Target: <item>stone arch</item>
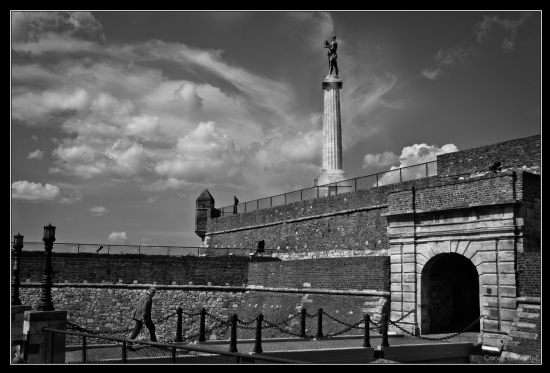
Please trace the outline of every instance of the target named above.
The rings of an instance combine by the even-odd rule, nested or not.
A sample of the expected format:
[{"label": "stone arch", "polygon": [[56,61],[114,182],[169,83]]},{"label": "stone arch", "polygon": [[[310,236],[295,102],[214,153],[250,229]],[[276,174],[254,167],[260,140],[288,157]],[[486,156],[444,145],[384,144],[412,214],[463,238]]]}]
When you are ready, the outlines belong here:
[{"label": "stone arch", "polygon": [[[461,255],[457,251],[453,252],[449,249],[444,252],[435,252],[431,250],[422,254],[428,259],[420,273],[419,301],[421,334],[426,334],[458,332],[471,323],[481,313],[480,302],[480,285],[479,278],[481,274],[480,268],[466,255]],[[479,323],[477,328],[470,331],[479,331]]]}]

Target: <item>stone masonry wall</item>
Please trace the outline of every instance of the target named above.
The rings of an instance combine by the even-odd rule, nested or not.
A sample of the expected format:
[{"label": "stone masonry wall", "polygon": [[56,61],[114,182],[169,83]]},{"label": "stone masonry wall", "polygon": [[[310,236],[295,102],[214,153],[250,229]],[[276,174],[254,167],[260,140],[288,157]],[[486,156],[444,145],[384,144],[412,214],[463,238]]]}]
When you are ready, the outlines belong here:
[{"label": "stone masonry wall", "polygon": [[252,285],[275,288],[291,288],[300,289],[305,288],[324,289],[347,290],[353,289],[358,290],[370,290],[389,291],[390,263],[388,256],[373,256],[375,257],[352,258],[332,258],[303,261],[288,261],[265,263],[251,263],[249,267],[248,286]]},{"label": "stone masonry wall", "polygon": [[[278,259],[257,257],[251,259],[247,257],[229,257],[207,258],[188,256],[180,257],[158,256],[139,256],[130,254],[114,255],[105,255],[61,253],[55,253],[55,246],[52,254],[53,282],[87,283],[122,283],[127,284],[136,283],[179,284],[187,284],[191,282],[196,285],[222,285],[242,286],[247,280],[248,265],[251,261],[272,261]],[[28,280],[40,282],[42,277],[44,261],[44,253],[23,251],[21,257],[21,282]]]},{"label": "stone masonry wall", "polygon": [[501,162],[503,169],[520,169],[524,167],[529,169],[534,173],[540,173],[541,161],[541,135],[532,136],[508,141],[464,150],[452,153],[441,154],[437,156],[437,170],[439,176],[444,176],[477,173],[486,171],[497,161]]},{"label": "stone masonry wall", "polygon": [[[135,305],[148,287],[141,285],[86,284],[72,284],[55,284],[52,288],[52,301],[56,310],[67,310],[67,321],[89,330],[103,332],[127,330],[123,335],[128,336],[134,325],[132,318]],[[245,289],[231,288],[223,289],[205,286],[169,286],[157,286],[157,293],[153,299],[152,318],[156,326],[156,333],[159,341],[169,341],[175,339],[176,327],[176,307],[180,305],[183,309],[183,337],[189,337],[198,333],[199,321],[199,316],[188,317],[189,314],[198,312],[203,306],[211,313],[220,317],[228,317],[234,313],[241,303]],[[40,297],[39,283],[23,283],[20,292],[20,298],[23,304],[30,305],[35,309]],[[206,320],[207,338],[212,335],[211,329],[218,324],[208,316]],[[148,339],[146,327],[138,338]],[[93,344],[99,341],[89,340],[88,343]],[[163,323],[158,321],[167,318]]]}]

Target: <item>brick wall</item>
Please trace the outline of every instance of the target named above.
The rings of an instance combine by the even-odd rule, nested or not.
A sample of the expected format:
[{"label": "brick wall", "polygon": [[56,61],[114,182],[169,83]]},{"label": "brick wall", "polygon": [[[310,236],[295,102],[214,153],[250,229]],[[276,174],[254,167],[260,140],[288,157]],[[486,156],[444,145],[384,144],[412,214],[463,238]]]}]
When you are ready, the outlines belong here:
[{"label": "brick wall", "polygon": [[444,176],[475,173],[487,171],[497,161],[501,162],[503,168],[512,169],[520,169],[524,167],[528,168],[534,172],[539,173],[541,164],[541,139],[540,135],[537,135],[528,137],[474,148],[451,153],[442,154],[437,156],[437,170],[439,176]]},{"label": "brick wall", "polygon": [[521,297],[541,297],[541,256],[540,252],[517,252],[517,258],[518,284],[518,290]]},{"label": "brick wall", "polygon": [[[247,281],[248,264],[252,261],[272,261],[278,259],[268,258],[229,257],[211,258],[202,258],[189,256],[179,257],[158,256],[116,255],[105,255],[61,253],[52,253],[53,282],[60,282],[81,283],[85,281],[89,283],[97,283],[106,282],[117,283],[121,282],[126,284],[135,282],[142,283],[172,284],[174,282],[181,285],[191,283],[198,285],[205,285],[209,282],[213,285],[228,285],[240,286]],[[39,282],[42,277],[44,261],[44,253],[23,251],[21,257],[21,271],[20,278],[22,283],[28,279]]]},{"label": "brick wall", "polygon": [[381,215],[386,212],[387,193],[405,187],[428,185],[436,177],[431,177],[383,186],[377,188],[346,193],[337,196],[325,197],[244,213],[227,216],[208,220],[208,237],[209,247],[243,247],[256,248],[258,241],[264,240],[266,249],[276,250],[279,257],[298,258],[304,253],[325,253],[324,257],[330,257],[330,250],[362,250],[365,255],[386,255],[389,248],[386,232],[386,219]]},{"label": "brick wall", "polygon": [[368,290],[390,291],[390,261],[388,256],[376,256],[372,257],[352,258],[337,259],[333,258],[302,261],[286,261],[266,263],[250,263],[248,277],[248,285],[257,285],[276,288],[303,288],[348,290],[352,289],[359,290]]},{"label": "brick wall", "polygon": [[[508,202],[514,199],[515,195],[513,184],[514,180],[512,172],[506,172],[504,173],[490,174],[479,177],[460,180],[435,182],[426,187],[416,189],[415,194],[415,207],[417,212],[450,209],[471,207],[472,206]],[[388,197],[388,213],[393,214],[411,212],[412,208],[412,190],[403,190],[394,193],[390,193]]]}]

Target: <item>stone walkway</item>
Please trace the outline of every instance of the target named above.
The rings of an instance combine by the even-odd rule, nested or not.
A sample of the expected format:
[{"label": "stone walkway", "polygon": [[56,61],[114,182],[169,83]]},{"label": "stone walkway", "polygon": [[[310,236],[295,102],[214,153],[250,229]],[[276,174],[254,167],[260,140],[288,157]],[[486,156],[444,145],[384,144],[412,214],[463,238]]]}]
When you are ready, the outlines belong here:
[{"label": "stone walkway", "polygon": [[[318,341],[297,339],[293,340],[284,339],[280,340],[273,339],[262,341],[262,348],[264,352],[277,351],[309,350],[324,349],[358,348],[363,346],[363,338],[351,337],[337,337]],[[389,346],[420,344],[469,342],[477,344],[478,331],[472,333],[464,333],[458,336],[442,341],[434,341],[418,339],[410,336],[397,335],[389,336]],[[140,364],[157,363],[170,363],[170,360],[157,361],[162,358],[169,359],[172,351],[148,347],[144,347],[134,351],[128,351],[127,356],[134,363]],[[120,362],[122,345],[116,345],[111,347],[97,348],[90,348],[87,352],[88,362],[105,363],[113,363]],[[227,352],[230,345],[224,341],[211,341],[194,346],[216,351]],[[239,341],[237,345],[238,352],[244,354],[252,353],[255,343],[251,340]],[[82,358],[82,351],[67,351],[66,356],[66,363],[80,363]],[[204,356],[203,362],[196,362],[206,364],[226,364],[232,362],[224,359]],[[370,338],[371,347],[381,346],[382,341],[381,336],[375,335]],[[183,363],[185,358],[198,355],[193,352],[189,354],[178,352],[178,361]],[[447,333],[439,335],[430,335],[425,337],[436,338],[448,335]]]}]

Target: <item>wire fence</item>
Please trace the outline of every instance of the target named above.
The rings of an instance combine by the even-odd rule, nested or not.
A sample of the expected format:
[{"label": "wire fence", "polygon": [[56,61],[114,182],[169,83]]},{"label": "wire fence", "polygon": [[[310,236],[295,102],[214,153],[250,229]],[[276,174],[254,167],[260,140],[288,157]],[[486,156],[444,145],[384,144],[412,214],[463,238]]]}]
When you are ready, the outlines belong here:
[{"label": "wire fence", "polygon": [[341,194],[359,190],[369,189],[391,184],[423,178],[437,175],[437,161],[433,161],[406,167],[398,168],[379,173],[364,176],[328,184],[318,185],[308,188],[290,192],[278,195],[240,203],[236,205],[222,207],[218,209],[221,217],[236,214],[254,211],[267,208],[279,206],[301,201],[322,197]]}]

